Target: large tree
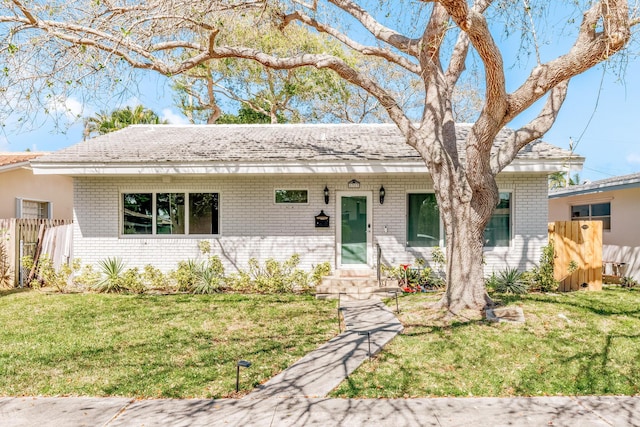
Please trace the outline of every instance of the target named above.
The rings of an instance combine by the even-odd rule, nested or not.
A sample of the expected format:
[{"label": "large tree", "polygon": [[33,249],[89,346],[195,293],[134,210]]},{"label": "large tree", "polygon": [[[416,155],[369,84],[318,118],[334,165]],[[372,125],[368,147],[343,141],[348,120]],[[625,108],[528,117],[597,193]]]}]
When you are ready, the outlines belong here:
[{"label": "large tree", "polygon": [[[455,313],[466,308],[481,309],[489,302],[484,286],[482,260],[484,230],[498,201],[496,177],[527,143],[543,136],[551,127],[566,96],[569,80],[622,50],[630,40],[632,27],[639,21],[625,0],[547,2],[503,0],[378,1],[328,0],[236,0],[232,1],[190,0],[149,0],[142,2],[119,0],[36,1],[10,0],[0,6],[1,54],[5,64],[0,83],[15,98],[28,94],[35,83],[44,95],[50,84],[58,93],[67,87],[78,90],[111,67],[120,71],[126,66],[173,76],[207,63],[237,58],[256,62],[276,70],[312,67],[331,70],[348,82],[359,87],[377,100],[411,145],[422,156],[431,175],[446,234],[448,287],[441,303]],[[260,47],[254,39],[232,34],[234,19],[252,19],[252,28],[258,33],[294,26],[305,26],[338,40],[344,48],[380,60],[419,80],[422,100],[417,116],[415,109],[404,109],[389,81],[380,81],[366,69],[329,52],[309,53],[302,42],[285,56]],[[472,56],[478,60],[483,74],[484,98],[481,110],[464,144],[457,144],[452,104],[453,94]],[[538,49],[539,25],[554,14],[538,13],[548,7],[581,7],[582,18],[548,26],[545,30],[564,29],[577,21],[572,43],[565,52],[548,60]],[[508,90],[505,61],[498,40],[502,35],[515,37],[535,53],[536,61],[527,76]],[[532,106],[540,109],[533,119],[519,128],[496,150],[492,147],[498,131]]]}]

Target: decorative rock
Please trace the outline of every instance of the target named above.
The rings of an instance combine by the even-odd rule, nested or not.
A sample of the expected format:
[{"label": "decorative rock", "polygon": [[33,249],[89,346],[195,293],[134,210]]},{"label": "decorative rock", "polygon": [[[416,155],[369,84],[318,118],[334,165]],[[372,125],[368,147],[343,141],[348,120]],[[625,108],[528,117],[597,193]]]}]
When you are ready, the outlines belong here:
[{"label": "decorative rock", "polygon": [[485,313],[486,315],[486,319],[490,321],[501,322],[525,323],[525,319],[523,311],[521,307],[497,307],[499,308],[487,309]]}]

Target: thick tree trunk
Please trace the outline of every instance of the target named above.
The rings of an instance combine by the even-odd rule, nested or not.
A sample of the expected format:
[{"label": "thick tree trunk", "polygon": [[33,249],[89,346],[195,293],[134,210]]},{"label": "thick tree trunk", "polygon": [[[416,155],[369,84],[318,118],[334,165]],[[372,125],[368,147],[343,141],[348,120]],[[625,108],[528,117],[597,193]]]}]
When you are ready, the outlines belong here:
[{"label": "thick tree trunk", "polygon": [[440,302],[440,306],[446,308],[453,313],[458,313],[463,310],[468,309],[480,311],[492,302],[485,289],[483,266],[483,236],[484,226],[476,221],[471,214],[471,203],[456,204],[452,213],[443,215],[450,224],[445,224],[446,233],[447,265],[447,285],[445,293]]}]

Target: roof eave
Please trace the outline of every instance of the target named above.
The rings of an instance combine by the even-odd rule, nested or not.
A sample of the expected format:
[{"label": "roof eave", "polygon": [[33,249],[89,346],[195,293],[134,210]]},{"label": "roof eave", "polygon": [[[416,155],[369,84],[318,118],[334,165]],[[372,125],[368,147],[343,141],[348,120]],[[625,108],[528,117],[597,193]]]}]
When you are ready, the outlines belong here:
[{"label": "roof eave", "polygon": [[[382,160],[380,161],[337,161],[315,162],[249,162],[192,163],[170,163],[166,162],[158,163],[95,163],[91,162],[79,163],[51,163],[31,162],[34,174],[54,174],[76,176],[140,175],[173,175],[182,174],[187,175],[232,174],[295,174],[330,173],[429,173],[423,161],[415,160]],[[549,173],[566,170],[566,162],[562,159],[517,159],[506,167],[502,172],[537,173]]]}]

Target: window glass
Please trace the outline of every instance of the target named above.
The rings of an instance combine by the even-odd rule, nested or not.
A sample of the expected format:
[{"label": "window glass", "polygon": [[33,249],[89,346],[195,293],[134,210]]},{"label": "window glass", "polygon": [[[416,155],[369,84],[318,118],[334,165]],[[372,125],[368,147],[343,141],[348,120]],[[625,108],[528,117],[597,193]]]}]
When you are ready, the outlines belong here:
[{"label": "window glass", "polygon": [[152,234],[152,222],[153,218],[152,211],[152,193],[129,193],[123,195],[123,234]]},{"label": "window glass", "polygon": [[499,194],[500,200],[484,232],[485,246],[495,247],[498,246],[509,246],[511,235],[510,225],[511,223],[511,193],[505,192]]},{"label": "window glass", "polygon": [[589,217],[589,205],[580,205],[576,206],[572,206],[571,213],[571,218],[574,219],[578,218],[583,219],[588,219]]},{"label": "window glass", "polygon": [[156,234],[185,234],[185,198],[184,193],[158,193],[156,196]]},{"label": "window glass", "polygon": [[275,203],[308,203],[308,190],[287,190],[279,189],[275,191]]},{"label": "window glass", "polygon": [[439,209],[437,205],[435,194],[430,193],[424,194],[408,194],[408,201],[407,241],[407,246],[416,247],[431,247],[439,245],[440,237],[440,218]]},{"label": "window glass", "polygon": [[189,234],[219,234],[219,198],[218,193],[189,193]]},{"label": "window glass", "polygon": [[49,202],[44,202],[25,200],[21,200],[20,218],[37,219],[47,219],[49,216]]},{"label": "window glass", "polygon": [[572,220],[585,220],[602,221],[603,225],[603,230],[611,230],[611,206],[610,201],[606,203],[603,203],[571,206],[571,216]]}]

